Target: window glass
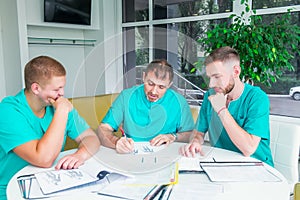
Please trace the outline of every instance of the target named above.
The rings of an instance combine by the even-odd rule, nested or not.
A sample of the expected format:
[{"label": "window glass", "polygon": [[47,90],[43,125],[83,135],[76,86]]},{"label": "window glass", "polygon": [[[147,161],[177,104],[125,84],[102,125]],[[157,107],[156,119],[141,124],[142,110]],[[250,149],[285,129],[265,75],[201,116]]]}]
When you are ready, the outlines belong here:
[{"label": "window glass", "polygon": [[201,69],[194,71],[195,63],[199,60],[204,60],[204,53],[201,49],[201,45],[197,41],[198,38],[203,37],[206,30],[212,27],[210,25],[226,21],[229,19],[219,19],[217,20],[212,20],[196,21],[177,23],[172,23],[161,25],[154,26],[154,58],[162,58],[167,59],[174,69],[182,74],[186,78],[190,81],[195,84],[202,89],[207,90],[207,84],[208,83],[204,82],[203,72]]},{"label": "window glass", "polygon": [[300,4],[300,0],[254,0],[252,1],[253,9],[258,9],[269,8],[278,7],[289,6],[296,5]]},{"label": "window glass", "polygon": [[137,27],[133,27],[125,28],[123,30],[123,38],[124,50],[125,52],[123,53],[124,57],[124,72],[128,78],[127,82],[130,82],[130,84],[141,84],[142,82],[142,68],[137,67],[140,66],[144,66],[148,64],[149,62],[149,27],[147,26],[141,26]]},{"label": "window glass", "polygon": [[204,0],[154,0],[153,13],[153,19],[167,19],[172,18],[192,16],[205,15],[209,14],[218,13],[231,12],[232,10],[232,0],[208,0],[210,1]]},{"label": "window glass", "polygon": [[[152,0],[153,6],[153,10],[149,10],[148,0],[123,0],[123,26],[127,22],[136,22],[141,21],[150,26],[140,26],[140,23],[134,24],[129,24],[130,27],[124,28],[124,65],[125,74],[129,71],[133,71],[136,73],[127,81],[134,80],[133,85],[142,83],[142,71],[145,66],[154,59],[167,59],[170,64],[174,67],[176,73],[180,75],[174,77],[174,82],[173,86],[178,90],[184,88],[193,89],[198,87],[204,90],[208,90],[208,81],[204,69],[199,66],[197,70],[193,70],[197,62],[205,60],[205,56],[201,46],[197,41],[199,38],[206,37],[205,32],[213,27],[212,25],[227,21],[228,24],[231,20],[222,18],[214,19],[220,15],[209,15],[216,13],[232,12],[232,5],[241,1],[223,0]],[[293,89],[290,93],[292,87],[300,86],[300,56],[295,54],[292,63],[295,69],[293,72],[284,71],[283,76],[269,87],[255,82],[254,84],[261,87],[268,95],[270,99],[270,112],[271,114],[295,117],[300,117],[300,102],[293,99],[292,95],[294,94],[295,98],[300,98],[300,88]],[[252,0],[254,9],[279,7],[300,4],[300,0],[288,1],[283,0],[279,1],[257,0]],[[262,16],[264,24],[270,24],[273,19],[281,16],[275,8],[273,14],[267,14]],[[292,21],[289,23],[300,25],[299,18],[300,12],[293,12]],[[206,20],[193,21],[183,17],[206,15]],[[183,77],[194,84],[188,86],[179,76]],[[272,9],[268,9],[268,13],[272,13]],[[220,6],[212,6],[217,3]],[[124,9],[124,5],[129,7]],[[148,18],[153,15],[153,19]],[[154,42],[149,45],[149,41]]]},{"label": "window glass", "polygon": [[[296,117],[300,117],[300,101],[294,100],[292,96],[290,96],[290,90],[293,87],[300,86],[300,59],[299,55],[294,55],[294,59],[291,62],[295,70],[296,71],[283,71],[283,76],[274,83],[271,83],[271,87],[268,87],[259,83],[254,83],[259,86],[269,95],[271,106],[270,113],[272,114]],[[263,15],[262,17],[265,24],[268,24],[272,22],[275,17],[281,17],[282,14],[272,14],[270,15]],[[299,18],[299,12],[293,12],[292,17],[291,24],[296,24],[300,25]],[[291,93],[291,95],[300,95],[300,87],[299,91],[295,90]],[[286,49],[291,48],[287,46]]]},{"label": "window glass", "polygon": [[149,7],[148,0],[123,0],[122,3],[123,15],[122,16],[123,23],[126,22],[130,22],[145,21],[149,20]]}]

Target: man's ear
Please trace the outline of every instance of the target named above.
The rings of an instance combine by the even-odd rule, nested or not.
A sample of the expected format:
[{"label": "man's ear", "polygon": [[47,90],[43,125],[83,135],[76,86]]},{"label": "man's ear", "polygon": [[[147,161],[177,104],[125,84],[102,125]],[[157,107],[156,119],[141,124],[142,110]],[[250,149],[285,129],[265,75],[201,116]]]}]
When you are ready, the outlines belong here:
[{"label": "man's ear", "polygon": [[143,72],[143,83],[145,80],[146,74],[147,73]]},{"label": "man's ear", "polygon": [[234,65],[233,68],[233,76],[235,77],[239,77],[241,72],[241,69],[239,65]]},{"label": "man's ear", "polygon": [[170,88],[173,83],[173,81],[169,83],[168,88]]},{"label": "man's ear", "polygon": [[36,95],[39,94],[40,90],[40,85],[37,83],[32,83],[31,88],[32,92]]}]

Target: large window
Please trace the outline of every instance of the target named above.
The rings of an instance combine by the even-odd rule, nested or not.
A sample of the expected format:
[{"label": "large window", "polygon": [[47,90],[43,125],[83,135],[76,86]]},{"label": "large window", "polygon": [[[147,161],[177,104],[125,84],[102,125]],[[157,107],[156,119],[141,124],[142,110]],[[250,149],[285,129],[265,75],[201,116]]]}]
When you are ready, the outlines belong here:
[{"label": "large window", "polygon": [[298,0],[253,0],[253,8],[256,9],[261,9],[270,8],[279,7],[290,6],[299,5],[300,3],[300,1]]},{"label": "large window", "polygon": [[[231,23],[229,16],[237,12],[241,11],[240,1],[224,0],[123,0],[123,10],[124,52],[124,59],[125,73],[131,71],[135,72],[136,79],[130,84],[124,85],[127,87],[141,83],[140,78],[140,66],[144,66],[154,59],[158,59],[163,58],[168,60],[179,74],[205,91],[207,88],[207,79],[203,71],[200,66],[194,71],[195,64],[205,58],[201,45],[197,42],[199,38],[205,37],[205,32],[215,24],[224,22]],[[265,92],[269,94],[271,103],[271,114],[285,115],[297,117],[300,117],[300,101],[296,101],[289,97],[289,89],[294,86],[300,86],[300,59],[299,55],[294,55],[294,60],[292,61],[295,71],[289,72],[285,72],[281,79],[279,80],[270,87],[257,83]],[[293,10],[293,19],[290,23],[299,25],[300,4],[300,0],[289,1],[285,0],[276,1],[272,0],[251,0],[251,5],[263,19],[265,23],[270,23],[275,17],[279,17],[289,9]]]}]

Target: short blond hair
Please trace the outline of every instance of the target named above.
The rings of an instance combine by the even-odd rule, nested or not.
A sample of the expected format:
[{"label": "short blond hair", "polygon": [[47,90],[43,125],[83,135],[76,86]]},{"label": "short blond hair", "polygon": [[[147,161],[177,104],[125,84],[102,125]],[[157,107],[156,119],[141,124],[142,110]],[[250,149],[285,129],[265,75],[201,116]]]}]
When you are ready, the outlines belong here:
[{"label": "short blond hair", "polygon": [[29,61],[26,65],[24,70],[25,88],[28,90],[31,86],[33,83],[37,83],[42,84],[40,83],[45,83],[49,80],[54,76],[64,76],[66,75],[66,71],[62,64],[56,60],[50,57],[46,56],[38,56]]}]

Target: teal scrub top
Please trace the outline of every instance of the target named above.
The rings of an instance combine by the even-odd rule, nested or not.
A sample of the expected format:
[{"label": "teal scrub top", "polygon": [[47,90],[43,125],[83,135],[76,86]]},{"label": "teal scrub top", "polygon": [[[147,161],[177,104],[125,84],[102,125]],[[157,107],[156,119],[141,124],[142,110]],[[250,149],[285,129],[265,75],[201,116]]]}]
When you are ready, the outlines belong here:
[{"label": "teal scrub top", "polygon": [[[9,181],[14,174],[24,167],[29,164],[29,163],[21,158],[13,152],[14,148],[27,142],[40,139],[46,131],[52,120],[55,111],[52,106],[46,106],[46,112],[43,118],[38,118],[32,111],[28,104],[23,90],[14,96],[4,98],[0,104],[0,175],[0,199],[6,199],[6,187]],[[69,114],[64,140],[62,148],[63,149],[67,135],[73,139],[77,138],[80,134],[89,128],[89,127],[83,118],[82,119],[74,108]]]},{"label": "teal scrub top", "polygon": [[[238,99],[231,101],[228,107],[228,110],[237,123],[241,127],[250,134],[255,135],[261,138],[261,140],[257,148],[252,157],[256,158],[270,165],[270,166],[274,166],[271,152],[270,147],[269,113],[270,106],[268,96],[258,87],[252,86],[248,84],[245,84],[244,91]],[[196,124],[196,129],[201,132],[205,134],[208,130],[209,138],[210,142],[212,146],[221,148],[241,153],[241,152],[233,143],[229,137],[228,134],[223,126],[221,121],[217,114],[212,107],[211,103],[208,99],[208,95],[209,96],[216,93],[211,89],[206,92]]]},{"label": "teal scrub top", "polygon": [[123,128],[126,135],[136,141],[148,141],[160,134],[178,133],[193,130],[194,124],[190,108],[185,98],[171,89],[167,89],[162,98],[155,102],[151,102],[148,100],[144,91],[144,85],[139,85],[122,91],[113,103],[111,107],[102,121],[102,122],[110,125],[115,130],[117,130],[120,124],[123,123]]}]

